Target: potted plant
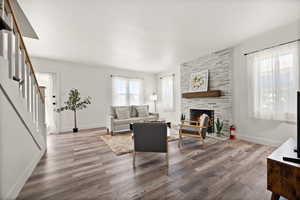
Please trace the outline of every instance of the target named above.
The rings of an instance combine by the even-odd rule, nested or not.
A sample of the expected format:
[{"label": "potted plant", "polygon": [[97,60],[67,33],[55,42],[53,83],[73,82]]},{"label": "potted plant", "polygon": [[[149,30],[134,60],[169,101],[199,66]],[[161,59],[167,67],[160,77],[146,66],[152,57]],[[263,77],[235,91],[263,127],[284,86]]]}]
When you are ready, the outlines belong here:
[{"label": "potted plant", "polygon": [[217,132],[216,132],[219,137],[221,134],[221,132],[223,128],[223,121],[222,123],[218,117],[215,124],[216,128]]},{"label": "potted plant", "polygon": [[68,99],[65,103],[64,101],[65,106],[61,107],[56,110],[57,112],[61,112],[67,110],[73,111],[74,115],[74,124],[73,133],[78,132],[77,123],[77,111],[80,110],[87,108],[87,104],[91,104],[91,97],[84,98],[83,100],[81,99],[79,91],[77,89],[73,89],[71,90],[70,90]]}]

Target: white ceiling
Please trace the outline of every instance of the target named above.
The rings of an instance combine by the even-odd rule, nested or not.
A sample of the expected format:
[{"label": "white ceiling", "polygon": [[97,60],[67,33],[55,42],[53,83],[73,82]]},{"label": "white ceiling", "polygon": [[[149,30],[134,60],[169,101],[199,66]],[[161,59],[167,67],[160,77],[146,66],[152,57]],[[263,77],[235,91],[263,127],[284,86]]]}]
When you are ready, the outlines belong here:
[{"label": "white ceiling", "polygon": [[300,0],[295,0],[23,0],[19,2],[39,35],[40,40],[26,40],[31,55],[35,56],[76,62],[93,65],[105,65],[134,70],[154,72],[164,71],[178,65],[183,62],[197,57],[205,52],[216,50],[234,45],[247,38],[300,19]]}]

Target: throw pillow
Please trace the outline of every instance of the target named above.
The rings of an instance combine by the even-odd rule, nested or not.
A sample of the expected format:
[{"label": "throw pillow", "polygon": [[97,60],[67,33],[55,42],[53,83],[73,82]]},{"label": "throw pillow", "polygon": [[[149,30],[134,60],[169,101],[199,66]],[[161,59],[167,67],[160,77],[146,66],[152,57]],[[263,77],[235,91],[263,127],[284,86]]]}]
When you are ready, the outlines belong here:
[{"label": "throw pillow", "polygon": [[[203,114],[201,115],[199,121],[200,119],[200,124],[198,125],[203,126],[208,126],[208,124],[209,116],[207,114]],[[200,132],[203,137],[205,138],[206,134],[207,128],[200,128]]]},{"label": "throw pillow", "polygon": [[138,117],[148,117],[149,116],[148,107],[146,106],[137,106],[136,108],[138,115]]},{"label": "throw pillow", "polygon": [[130,112],[129,107],[118,107],[117,109],[116,107],[116,112],[118,120],[119,119],[126,119],[130,118]]},{"label": "throw pillow", "polygon": [[138,115],[136,108],[136,106],[132,105],[134,106],[130,106],[131,110],[130,117],[137,117]]}]

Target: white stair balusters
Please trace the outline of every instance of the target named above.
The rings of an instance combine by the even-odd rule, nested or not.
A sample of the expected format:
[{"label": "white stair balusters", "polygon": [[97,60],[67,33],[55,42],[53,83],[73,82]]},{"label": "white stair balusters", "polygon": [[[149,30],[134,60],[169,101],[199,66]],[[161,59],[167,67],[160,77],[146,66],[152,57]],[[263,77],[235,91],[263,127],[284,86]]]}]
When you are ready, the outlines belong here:
[{"label": "white stair balusters", "polygon": [[5,46],[4,41],[5,43],[5,39],[4,36],[5,38],[4,33],[5,35],[4,30],[0,30],[0,56],[5,57],[5,51],[4,53],[5,49]]},{"label": "white stair balusters", "polygon": [[25,53],[24,49],[21,49],[21,57],[20,64],[21,72],[20,81],[20,85],[21,89],[22,97],[25,98],[25,76],[26,78],[25,69],[26,68],[25,61]]},{"label": "white stair balusters", "polygon": [[19,79],[20,75],[19,76],[20,72],[19,68],[20,64],[20,40],[19,36],[20,37],[18,33],[15,33],[15,49],[14,47],[15,53],[15,60],[14,73],[14,77],[13,75],[14,80],[18,81],[19,83],[20,77]]},{"label": "white stair balusters", "polygon": [[31,82],[30,78],[31,80],[30,75],[30,70],[26,63],[25,64],[25,74],[26,72],[25,80],[26,96],[27,109],[29,113],[30,111],[30,82]]},{"label": "white stair balusters", "polygon": [[[22,37],[22,33],[19,27],[14,13],[8,0],[0,0],[0,17],[5,20],[12,29],[13,30],[0,30],[0,56],[8,60],[8,78],[15,83],[18,88],[20,93],[20,98],[24,99],[24,106],[26,107],[32,118],[32,120],[36,127],[38,131],[44,135],[46,134],[44,92],[45,88],[40,88],[38,84],[35,76],[33,67],[24,42]],[[6,17],[2,17],[3,14]]]},{"label": "white stair balusters", "polygon": [[[13,31],[9,31],[8,34],[8,46],[7,51],[8,49],[7,55],[9,56],[7,56],[9,67],[9,71],[8,69],[9,74],[9,78],[12,79],[13,77]],[[9,25],[13,27],[13,21],[11,13],[9,13],[8,16]]]}]

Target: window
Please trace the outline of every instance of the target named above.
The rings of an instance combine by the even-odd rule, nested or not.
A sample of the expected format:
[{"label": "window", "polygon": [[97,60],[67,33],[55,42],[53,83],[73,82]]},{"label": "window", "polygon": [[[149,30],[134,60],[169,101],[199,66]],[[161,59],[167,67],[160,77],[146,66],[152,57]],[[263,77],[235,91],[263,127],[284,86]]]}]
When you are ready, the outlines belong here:
[{"label": "window", "polygon": [[169,75],[161,78],[161,94],[163,110],[166,111],[174,111],[174,75]]},{"label": "window", "polygon": [[143,88],[142,90],[143,83],[142,79],[133,78],[129,78],[118,76],[112,76],[112,104],[115,106],[120,106],[137,105],[141,105],[143,102]]},{"label": "window", "polygon": [[299,59],[299,42],[289,44],[258,52],[247,56],[248,68],[248,85],[250,90],[249,97],[249,108],[251,116],[256,118],[276,120],[291,122],[296,120],[296,92],[299,87],[298,75]]}]

